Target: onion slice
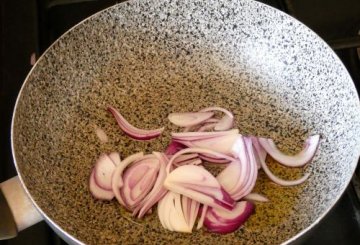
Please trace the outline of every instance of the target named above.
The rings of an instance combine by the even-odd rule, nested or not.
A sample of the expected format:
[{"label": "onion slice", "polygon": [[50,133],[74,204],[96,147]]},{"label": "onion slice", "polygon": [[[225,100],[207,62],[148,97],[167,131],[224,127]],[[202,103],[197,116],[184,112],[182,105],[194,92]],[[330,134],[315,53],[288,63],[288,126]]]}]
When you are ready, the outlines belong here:
[{"label": "onion slice", "polygon": [[257,138],[258,137],[251,136],[247,138],[249,138],[251,139],[254,149],[254,153],[256,161],[256,163],[259,170],[261,167],[261,161],[265,161],[266,159],[267,154],[266,152],[260,144]]},{"label": "onion slice", "polygon": [[[237,134],[230,134],[228,135],[224,135],[210,138],[204,139],[195,140],[191,141],[191,145],[188,147],[197,147],[211,150],[216,151],[223,154],[230,155],[231,155],[232,151],[232,147],[238,136]],[[187,145],[187,142],[183,144]]]},{"label": "onion slice", "polygon": [[127,207],[131,210],[149,193],[153,186],[156,180],[159,169],[159,162],[154,155],[149,155],[152,157],[145,157],[131,165],[131,166],[127,168],[123,176],[123,180],[124,184],[120,191],[124,201]]},{"label": "onion slice", "polygon": [[150,130],[140,129],[135,127],[128,122],[120,113],[117,109],[109,105],[108,109],[112,114],[116,120],[120,128],[129,136],[135,139],[140,140],[149,140],[153,138],[157,137],[163,132],[164,128],[164,127],[156,129]]},{"label": "onion slice", "polygon": [[119,165],[121,161],[120,154],[117,152],[112,152],[109,154],[108,155],[113,162],[115,166],[118,166]]},{"label": "onion slice", "polygon": [[214,127],[218,121],[219,123],[219,119],[215,118],[211,118],[207,120],[200,124],[192,126],[186,127],[184,128],[183,132],[195,131],[199,131],[200,132],[204,130],[200,130],[201,127],[206,125],[209,124],[215,123]]},{"label": "onion slice", "polygon": [[95,178],[95,174],[94,170],[93,170],[90,176],[89,183],[89,188],[91,193],[96,199],[105,200],[111,200],[114,198],[114,194],[111,190],[107,190],[102,188],[96,184]]},{"label": "onion slice", "polygon": [[262,202],[269,202],[269,199],[263,195],[262,195],[258,193],[251,193],[247,195],[242,199],[249,201]]},{"label": "onion slice", "polygon": [[115,196],[119,203],[123,205],[123,206],[127,206],[126,205],[121,195],[120,190],[120,189],[123,185],[122,173],[128,165],[137,160],[142,158],[143,156],[143,152],[140,152],[129,156],[122,161],[121,162],[116,168],[113,174],[112,179],[112,190],[115,195]]},{"label": "onion slice", "polygon": [[196,131],[200,132],[203,132],[214,129],[216,127],[217,123],[208,123],[203,125]]},{"label": "onion slice", "polygon": [[221,187],[219,183],[214,176],[202,167],[197,166],[193,165],[185,165],[177,168],[170,173],[167,177],[164,182],[164,186],[171,191],[181,194],[199,202],[208,205],[212,207],[226,209],[233,209],[234,201],[225,190]]},{"label": "onion slice", "polygon": [[[282,186],[292,186],[301,184],[307,180],[310,175],[309,173],[303,174],[305,175],[296,180],[285,180],[280,178],[273,174],[269,168],[268,167],[264,158],[263,157],[259,157],[258,160],[260,161],[261,167],[267,176],[274,182]],[[263,151],[261,143],[257,146],[261,148],[258,149],[258,153],[259,152]]]},{"label": "onion slice", "polygon": [[176,158],[174,162],[174,163],[178,163],[189,160],[193,159],[197,159],[199,155],[199,154],[194,153],[192,154],[182,155]]},{"label": "onion slice", "polygon": [[221,107],[219,107],[213,106],[215,107],[210,107],[200,110],[200,112],[219,111],[225,113],[225,114],[220,120],[217,124],[214,129],[217,131],[222,131],[230,129],[233,127],[234,119],[234,118],[233,114],[229,111]]},{"label": "onion slice", "polygon": [[272,139],[262,138],[258,138],[259,142],[266,152],[273,158],[280,163],[286,166],[291,167],[300,167],[304,165],[310,161],[314,156],[317,148],[319,144],[320,136],[321,135],[314,135],[309,137],[308,137],[305,142],[303,150],[301,151],[297,154],[293,156],[287,155],[281,152],[277,147]]},{"label": "onion slice", "polygon": [[257,169],[256,161],[254,153],[251,139],[240,136],[238,138],[232,149],[235,155],[238,155],[238,160],[232,162],[216,177],[219,182],[230,195],[234,200],[239,200],[251,192],[255,185],[258,173]]},{"label": "onion slice", "polygon": [[176,140],[190,141],[195,140],[206,139],[215,137],[220,136],[232,134],[239,134],[239,130],[237,129],[233,129],[231,130],[215,132],[185,132],[175,133],[171,133],[173,139]]},{"label": "onion slice", "polygon": [[261,161],[261,166],[266,175],[274,182],[282,186],[290,186],[299,185],[306,181],[310,175],[310,173],[307,173],[305,174],[300,178],[296,180],[285,180],[280,178],[273,174],[269,168],[268,167],[265,161]]},{"label": "onion slice", "polygon": [[171,167],[172,169],[172,165],[177,158],[182,155],[189,153],[197,153],[210,155],[211,157],[228,160],[229,161],[235,161],[235,158],[228,156],[224,154],[219,153],[215,151],[210,150],[201,148],[187,148],[178,152],[174,155],[171,158],[167,165],[166,170],[169,175],[170,171]]},{"label": "onion slice", "polygon": [[95,165],[94,170],[94,176],[96,184],[102,188],[106,190],[111,191],[112,189],[112,176],[115,169],[115,166],[113,162],[107,154],[102,154],[98,159]]},{"label": "onion slice", "polygon": [[158,210],[158,214],[160,221],[164,228],[173,231],[190,233],[192,229],[186,221],[181,200],[181,195],[177,193],[169,192],[159,201]]},{"label": "onion slice", "polygon": [[186,112],[182,113],[170,113],[168,117],[171,123],[181,127],[187,127],[196,125],[201,123],[207,120],[212,117],[215,114],[211,112]]},{"label": "onion slice", "polygon": [[104,130],[96,126],[93,128],[95,128],[95,132],[97,136],[101,143],[107,143],[108,141],[109,140],[107,135]]},{"label": "onion slice", "polygon": [[234,118],[227,115],[223,116],[219,122],[215,125],[214,130],[217,131],[221,131],[228,130],[232,128],[234,124]]},{"label": "onion slice", "polygon": [[142,218],[151,208],[154,204],[158,202],[167,192],[167,190],[163,187],[163,183],[166,177],[166,165],[168,161],[168,160],[165,155],[158,152],[153,152],[153,154],[159,161],[160,167],[158,175],[155,183],[152,189],[148,195],[144,198],[138,206],[134,209],[133,213],[134,217],[138,212],[138,218]]},{"label": "onion slice", "polygon": [[222,210],[211,208],[208,209],[204,222],[205,227],[210,231],[215,233],[224,234],[232,232],[238,229],[242,225],[244,224],[246,220],[250,217],[254,210],[254,205],[250,202],[246,201],[237,202],[233,210]]},{"label": "onion slice", "polygon": [[245,169],[241,162],[237,161],[233,161],[224,169],[220,172],[216,178],[224,189],[228,191],[231,196],[235,190],[236,191],[238,185],[245,182],[246,174],[248,173],[247,169]]},{"label": "onion slice", "polygon": [[[199,211],[200,203],[196,201],[185,196],[182,196],[182,200],[186,200],[182,202],[186,202],[184,204],[188,206],[187,211],[188,222],[187,222],[190,229],[192,230],[194,226],[197,216]],[[184,210],[184,214],[186,214],[185,212]]]},{"label": "onion slice", "polygon": [[185,161],[178,162],[176,162],[173,164],[177,166],[190,165],[198,165],[202,164],[202,160],[198,158],[194,159],[190,159]]},{"label": "onion slice", "polygon": [[172,155],[179,151],[180,150],[184,149],[185,147],[186,149],[186,146],[180,143],[173,140],[172,140],[168,146],[167,147],[165,151],[165,154],[168,155]]},{"label": "onion slice", "polygon": [[201,213],[200,217],[198,221],[197,228],[198,230],[203,227],[203,225],[207,211],[209,207],[207,205],[203,205],[201,212]]},{"label": "onion slice", "polygon": [[217,157],[214,157],[210,155],[206,154],[200,154],[199,156],[201,159],[210,163],[216,163],[223,164],[231,162],[229,160]]},{"label": "onion slice", "polygon": [[229,111],[221,107],[214,106],[212,107],[208,107],[201,110],[199,111],[202,112],[218,111],[225,113],[228,117],[233,117],[233,114]]}]

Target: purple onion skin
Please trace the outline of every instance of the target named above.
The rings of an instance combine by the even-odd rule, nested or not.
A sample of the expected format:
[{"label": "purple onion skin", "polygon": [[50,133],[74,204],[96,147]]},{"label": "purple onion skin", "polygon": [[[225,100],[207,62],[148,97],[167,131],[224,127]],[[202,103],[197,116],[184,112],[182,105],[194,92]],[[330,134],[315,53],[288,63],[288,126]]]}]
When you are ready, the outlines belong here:
[{"label": "purple onion skin", "polygon": [[255,207],[253,203],[251,202],[246,201],[246,206],[243,212],[238,216],[234,219],[230,220],[219,217],[210,207],[207,212],[213,212],[214,217],[216,217],[219,222],[218,223],[214,223],[211,221],[206,217],[205,216],[204,225],[210,232],[212,232],[220,234],[225,234],[230,233],[235,231],[243,225],[251,215],[254,211]]}]

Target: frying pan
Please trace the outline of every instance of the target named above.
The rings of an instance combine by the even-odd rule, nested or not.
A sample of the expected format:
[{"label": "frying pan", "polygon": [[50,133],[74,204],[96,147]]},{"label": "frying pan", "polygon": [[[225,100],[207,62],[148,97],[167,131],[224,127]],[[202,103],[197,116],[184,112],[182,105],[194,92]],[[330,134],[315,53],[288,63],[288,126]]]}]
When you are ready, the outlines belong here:
[{"label": "frying pan", "polygon": [[[294,19],[268,6],[249,0],[207,1],[173,0],[132,0],[114,6],[90,17],[70,30],[51,46],[37,62],[26,79],[16,102],[12,125],[12,149],[18,176],[2,184],[2,190],[16,219],[20,212],[24,221],[19,230],[42,218],[68,243],[106,244],[191,244],[274,244],[300,242],[304,235],[320,221],[339,199],[349,182],[357,163],[360,147],[360,110],[358,97],[352,81],[345,68],[333,52],[316,34]],[[281,177],[289,179],[301,176],[304,171],[311,174],[306,184],[290,188],[281,187],[272,183],[261,171],[255,190],[266,195],[272,201],[256,205],[256,212],[241,229],[231,234],[217,235],[202,230],[187,234],[166,231],[161,226],[155,213],[135,222],[129,222],[130,216],[116,201],[97,201],[89,194],[88,181],[91,169],[99,154],[118,150],[123,158],[138,151],[162,151],[169,140],[169,132],[176,129],[165,119],[170,112],[193,111],[212,105],[222,106],[234,112],[237,126],[243,135],[255,135],[273,138],[281,149],[290,153],[297,152],[308,135],[321,133],[321,142],[313,161],[304,169],[286,169],[270,161],[270,168]],[[112,117],[106,110],[107,105],[115,105],[130,122],[141,128],[156,128],[163,124],[167,129],[163,136],[151,141],[133,141],[123,134]],[[100,127],[108,134],[109,142],[101,143],[94,132],[94,127]],[[32,210],[31,219],[26,219],[28,213],[14,210],[14,203],[26,205],[21,210]],[[21,196],[22,185],[30,202]],[[19,188],[15,192],[10,188]]]}]

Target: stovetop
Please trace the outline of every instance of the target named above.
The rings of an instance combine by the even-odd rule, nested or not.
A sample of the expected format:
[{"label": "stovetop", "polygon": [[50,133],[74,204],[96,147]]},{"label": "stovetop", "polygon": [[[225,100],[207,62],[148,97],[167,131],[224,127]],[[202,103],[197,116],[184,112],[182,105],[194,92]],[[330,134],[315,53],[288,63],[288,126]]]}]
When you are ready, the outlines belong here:
[{"label": "stovetop", "polygon": [[[11,117],[17,94],[27,74],[31,68],[31,56],[39,57],[53,41],[74,25],[90,15],[98,11],[121,1],[109,0],[0,0],[0,40],[1,44],[0,55],[0,113],[1,117],[0,138],[0,183],[16,174],[11,158],[10,139],[10,129]],[[360,0],[259,0],[291,15],[307,25],[328,43],[342,60],[351,75],[358,90],[360,89],[360,63],[359,59],[360,49]],[[315,229],[305,244],[360,244],[360,204],[359,200],[360,194],[360,169],[358,168],[352,182],[347,189],[340,201]],[[42,222],[20,233],[17,238],[6,241],[0,241],[0,244],[27,244],[31,243],[38,244],[65,244],[45,223]]]}]

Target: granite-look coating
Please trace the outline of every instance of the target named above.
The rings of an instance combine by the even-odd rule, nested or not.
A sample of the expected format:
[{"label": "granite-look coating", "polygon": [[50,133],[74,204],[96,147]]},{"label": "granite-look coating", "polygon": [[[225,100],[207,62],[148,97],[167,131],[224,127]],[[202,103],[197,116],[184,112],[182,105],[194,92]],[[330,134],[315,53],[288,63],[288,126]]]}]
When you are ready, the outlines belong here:
[{"label": "granite-look coating", "polygon": [[[92,17],[76,27],[55,43],[38,62],[22,91],[15,117],[13,136],[15,155],[21,176],[37,204],[49,217],[71,235],[88,244],[275,244],[286,241],[313,223],[331,206],[344,190],[356,165],[360,148],[360,110],[356,91],[346,70],[328,46],[306,27],[279,11],[253,1],[179,0],[136,0],[115,6]],[[297,152],[307,135],[318,133],[322,135],[320,148],[313,162],[305,169],[312,174],[307,184],[294,188],[280,187],[269,181],[261,170],[256,189],[270,198],[272,202],[256,205],[256,212],[245,225],[235,233],[224,235],[211,234],[202,230],[187,234],[166,231],[161,227],[156,214],[147,216],[144,220],[136,220],[140,225],[129,222],[130,215],[114,201],[106,202],[93,200],[88,189],[88,178],[94,162],[100,153],[118,150],[123,157],[138,151],[161,151],[168,142],[170,130],[176,130],[166,119],[168,112],[197,110],[210,105],[224,106],[235,113],[237,126],[243,134],[261,135],[274,138],[286,152]],[[108,104],[116,106],[130,122],[140,127],[155,128],[163,124],[167,128],[163,137],[147,142],[132,141],[122,133],[111,116],[105,109]],[[303,169],[288,169],[271,162],[271,170],[288,179],[301,176]],[[102,145],[94,132],[94,125],[101,127],[109,135],[109,141]]]}]

